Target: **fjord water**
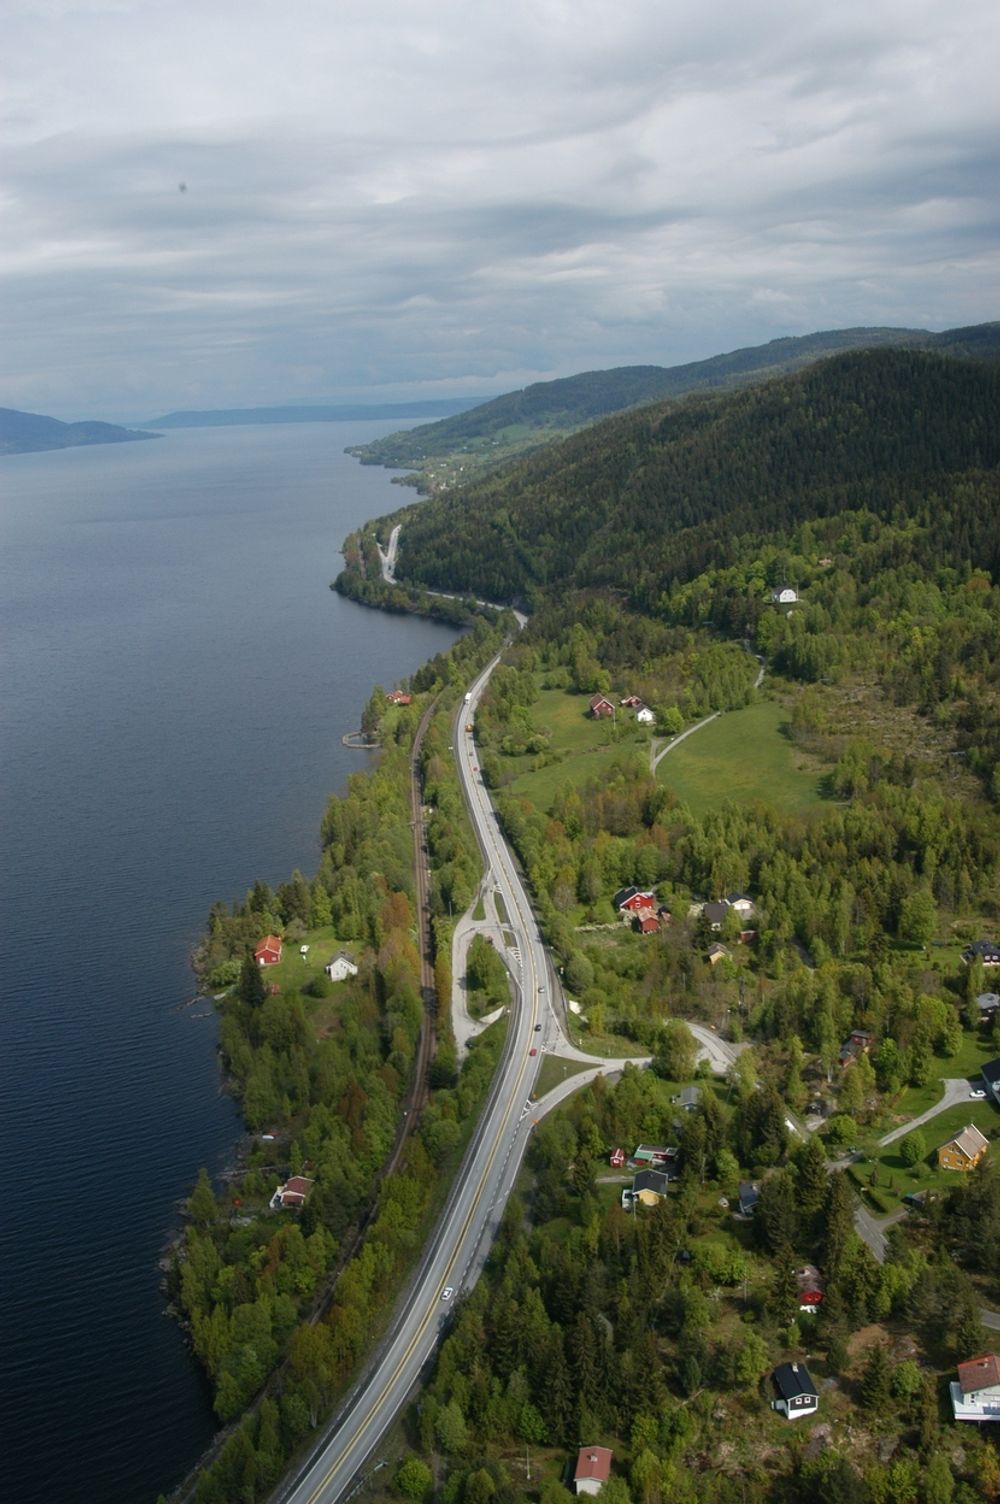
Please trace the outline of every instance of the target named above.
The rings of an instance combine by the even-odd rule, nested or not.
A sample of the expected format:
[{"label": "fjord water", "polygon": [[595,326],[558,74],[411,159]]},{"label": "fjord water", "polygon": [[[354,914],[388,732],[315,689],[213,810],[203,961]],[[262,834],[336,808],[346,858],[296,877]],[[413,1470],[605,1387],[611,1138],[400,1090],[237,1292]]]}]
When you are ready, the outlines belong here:
[{"label": "fjord water", "polygon": [[213,1432],[210,1396],[175,1323],[164,1317],[157,1262],[200,1164],[222,1170],[240,1133],[238,1113],[220,1087],[212,1009],[196,1002],[188,958],[214,899],[240,897],[257,876],[272,882],[315,867],[322,805],[369,756],[342,746],[375,682],[389,686],[456,638],[448,627],[365,610],[329,592],[346,532],[403,500],[384,470],[361,467],[342,450],[400,426],[396,422],[176,431],[156,441],[0,459],[0,645],[3,693],[0,723],[3,921],[0,927],[4,1205],[0,1225],[5,1401],[0,1493],[18,1504],[139,1504],[170,1488],[196,1460]]}]

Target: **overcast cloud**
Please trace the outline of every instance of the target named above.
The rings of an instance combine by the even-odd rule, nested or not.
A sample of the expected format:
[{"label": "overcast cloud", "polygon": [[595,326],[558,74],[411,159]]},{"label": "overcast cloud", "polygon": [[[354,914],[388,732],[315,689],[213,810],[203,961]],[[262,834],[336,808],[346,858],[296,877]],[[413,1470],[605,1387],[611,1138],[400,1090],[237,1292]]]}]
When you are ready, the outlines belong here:
[{"label": "overcast cloud", "polygon": [[942,328],[999,316],[1000,17],[995,0],[852,0],[809,6],[793,0],[209,0],[6,0],[6,75],[0,108],[0,404],[71,417],[142,418],[173,407],[490,393],[598,366],[687,361],[785,334],[871,323]]}]

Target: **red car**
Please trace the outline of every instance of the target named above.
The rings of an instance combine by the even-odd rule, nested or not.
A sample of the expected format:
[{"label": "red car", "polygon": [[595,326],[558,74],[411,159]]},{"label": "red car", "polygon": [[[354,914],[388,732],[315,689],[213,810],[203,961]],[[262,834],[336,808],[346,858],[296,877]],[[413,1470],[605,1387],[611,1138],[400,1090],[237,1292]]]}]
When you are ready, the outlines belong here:
[{"label": "red car", "polygon": [[529,1056],[534,1057],[538,1054],[537,1048],[531,1048],[529,1051]]}]

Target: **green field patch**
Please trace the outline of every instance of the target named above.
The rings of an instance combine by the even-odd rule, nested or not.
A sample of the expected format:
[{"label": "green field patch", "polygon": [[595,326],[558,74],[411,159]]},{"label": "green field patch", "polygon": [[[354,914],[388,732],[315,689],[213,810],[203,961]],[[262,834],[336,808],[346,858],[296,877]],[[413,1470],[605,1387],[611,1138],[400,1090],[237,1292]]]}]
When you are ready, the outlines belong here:
[{"label": "green field patch", "polygon": [[[324,968],[339,949],[345,949],[357,963],[362,948],[355,943],[339,941],[332,926],[309,931],[301,940],[283,940],[282,959],[277,965],[265,967],[261,971],[266,985],[276,984],[283,991],[301,990],[308,982],[323,976]],[[301,945],[309,946],[305,958],[300,953]]]},{"label": "green field patch", "polygon": [[[858,1187],[865,1192],[872,1188],[877,1192],[876,1204],[879,1210],[891,1211],[903,1204],[903,1197],[921,1192],[939,1193],[962,1183],[963,1172],[937,1168],[936,1150],[972,1123],[991,1141],[986,1157],[987,1161],[1000,1155],[1000,1112],[987,1100],[970,1100],[947,1110],[914,1130],[922,1135],[928,1150],[926,1159],[911,1167],[905,1164],[901,1153],[902,1137],[881,1150],[875,1148],[866,1161],[852,1165],[848,1171]],[[873,1168],[876,1184],[872,1187]]]},{"label": "green field patch", "polygon": [[657,779],[700,817],[726,799],[746,802],[761,801],[784,813],[799,814],[816,807],[823,799],[824,764],[797,749],[783,730],[788,720],[788,709],[777,701],[764,700],[739,710],[725,713],[668,753],[657,766]]},{"label": "green field patch", "polygon": [[551,761],[527,755],[503,760],[503,766],[517,773],[510,785],[512,791],[527,798],[539,809],[547,811],[558,791],[568,786],[579,787],[603,776],[615,761],[633,754],[647,759],[650,736],[647,730],[637,725],[631,711],[621,710],[613,723],[607,720],[595,720],[589,712],[589,695],[569,693],[563,690],[542,690],[530,711],[533,727],[548,738]]},{"label": "green field patch", "polygon": [[539,1099],[571,1077],[593,1069],[592,1065],[547,1054],[543,1061],[533,1095]]}]

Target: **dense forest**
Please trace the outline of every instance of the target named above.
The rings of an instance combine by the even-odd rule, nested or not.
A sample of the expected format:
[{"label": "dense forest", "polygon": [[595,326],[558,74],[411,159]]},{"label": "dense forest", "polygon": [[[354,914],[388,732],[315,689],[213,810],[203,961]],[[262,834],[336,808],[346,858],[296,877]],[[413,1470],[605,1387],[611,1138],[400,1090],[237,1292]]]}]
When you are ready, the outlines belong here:
[{"label": "dense forest", "polygon": [[773,536],[809,520],[864,509],[880,520],[924,522],[930,530],[927,551],[940,561],[996,569],[998,544],[995,525],[1000,369],[994,362],[970,362],[910,351],[880,350],[840,354],[794,376],[734,394],[650,405],[597,426],[462,488],[404,511],[398,574],[412,583],[477,594],[492,600],[534,599],[550,585],[623,589],[635,604],[653,613],[664,590],[712,568],[730,567],[754,555]]},{"label": "dense forest", "polygon": [[477,460],[492,462],[499,451],[505,455],[536,448],[556,435],[566,435],[613,413],[698,391],[722,390],[773,379],[840,351],[859,348],[905,347],[966,356],[995,353],[996,334],[987,325],[932,335],[926,331],[895,328],[866,328],[826,331],[805,336],[776,339],[763,346],[750,347],[674,367],[644,366],[595,371],[532,385],[481,404],[458,416],[391,435],[351,450],[365,463],[418,468],[430,489],[436,489],[430,468],[446,457],[472,468]]}]

